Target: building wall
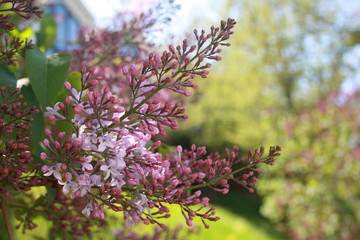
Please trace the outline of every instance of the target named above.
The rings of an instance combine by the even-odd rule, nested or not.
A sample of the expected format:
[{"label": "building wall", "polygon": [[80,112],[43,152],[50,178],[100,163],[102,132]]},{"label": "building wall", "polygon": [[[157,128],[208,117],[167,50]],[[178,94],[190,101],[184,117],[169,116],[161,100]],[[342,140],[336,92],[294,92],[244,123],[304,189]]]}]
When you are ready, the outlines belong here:
[{"label": "building wall", "polygon": [[45,8],[45,12],[53,15],[57,24],[57,33],[56,40],[53,47],[52,52],[56,52],[68,50],[75,47],[78,34],[80,29],[80,25],[76,19],[72,16],[67,8],[61,3],[55,3],[57,4],[52,4]]},{"label": "building wall", "polygon": [[57,24],[57,33],[56,40],[52,49],[48,53],[50,54],[55,52],[59,52],[73,49],[77,47],[76,41],[81,27],[88,26],[93,26],[94,22],[94,19],[82,3],[78,0],[65,0],[61,1],[49,1],[46,3],[45,12],[54,16],[54,18]]}]

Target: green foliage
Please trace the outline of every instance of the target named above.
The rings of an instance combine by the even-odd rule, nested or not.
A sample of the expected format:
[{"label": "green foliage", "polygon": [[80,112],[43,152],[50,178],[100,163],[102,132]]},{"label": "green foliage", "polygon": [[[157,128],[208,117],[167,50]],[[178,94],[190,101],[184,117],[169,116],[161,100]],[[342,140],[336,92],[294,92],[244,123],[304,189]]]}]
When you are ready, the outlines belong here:
[{"label": "green foliage", "polygon": [[10,71],[9,70],[5,65],[0,64],[0,86],[10,86],[15,89],[17,81],[15,74]]},{"label": "green foliage", "polygon": [[36,37],[37,41],[36,44],[40,49],[44,51],[52,47],[53,44],[56,39],[56,34],[57,28],[55,20],[53,16],[48,14],[43,14],[41,20],[40,28],[39,32],[36,33]]},{"label": "green foliage", "polygon": [[176,148],[175,146],[171,146],[166,144],[161,144],[157,151],[162,154],[165,155],[165,154],[169,154],[173,153]]},{"label": "green foliage", "polygon": [[17,37],[21,39],[21,40],[25,40],[30,38],[33,34],[34,33],[32,28],[28,27],[24,29],[20,31],[20,30],[16,28],[10,32],[10,36]]},{"label": "green foliage", "polygon": [[[78,91],[80,91],[81,87],[81,76],[82,76],[80,72],[71,72],[67,77],[66,81],[68,81],[71,85],[74,88]],[[55,124],[58,131],[61,131],[69,133],[72,129],[72,125],[70,122],[66,121],[57,121]],[[65,98],[69,95],[68,90],[64,89],[66,88],[61,88],[60,94],[58,96],[54,102],[65,102]],[[73,116],[73,111],[69,111],[69,118],[70,120]]]},{"label": "green foliage", "polygon": [[322,102],[319,107],[301,114],[292,116],[282,121],[284,128],[284,137],[279,134],[277,140],[284,150],[282,158],[278,161],[272,169],[262,174],[258,189],[264,197],[264,205],[262,209],[262,213],[278,224],[295,239],[324,239],[328,240],[355,239],[360,235],[360,214],[358,210],[360,203],[360,166],[359,162],[360,140],[358,135],[360,118],[358,107],[360,103],[360,99],[357,95],[356,98],[341,104],[337,101]]},{"label": "green foliage", "polygon": [[[201,101],[190,103],[186,108],[190,118],[184,124],[187,131],[182,135],[188,137],[189,142],[194,140],[198,144],[219,148],[227,143],[234,143],[245,149],[264,143],[281,145],[285,153],[275,165],[276,171],[272,167],[263,171],[269,174],[261,175],[259,191],[266,198],[262,213],[276,223],[284,232],[291,233],[294,239],[356,239],[360,234],[357,229],[360,223],[360,217],[356,209],[360,206],[359,163],[357,140],[358,125],[353,122],[359,120],[358,115],[348,116],[347,108],[355,109],[356,105],[338,106],[339,102],[330,104],[327,112],[321,112],[317,107],[317,102],[340,88],[345,79],[352,76],[354,70],[344,59],[346,55],[358,42],[356,30],[350,29],[338,22],[340,12],[335,5],[323,0],[287,1],[281,0],[259,1],[228,1],[224,4],[224,12],[238,15],[239,26],[235,31],[231,51],[224,53],[224,64],[216,69],[204,83],[198,84],[203,91],[195,93]],[[293,129],[292,135],[286,135],[285,125]]]},{"label": "green foliage", "polygon": [[[31,116],[35,120],[31,126],[31,130],[34,134],[32,137],[32,152],[35,159],[34,163],[39,163],[40,159],[39,156],[42,151],[40,143],[42,139],[45,125],[44,118],[42,111],[44,111],[44,107],[50,106],[60,94],[61,92],[65,91],[63,84],[67,78],[71,60],[71,55],[67,53],[55,54],[46,57],[44,52],[35,46],[31,49],[26,51],[25,63],[28,79],[23,79],[19,82],[17,87],[21,87],[21,92],[24,96],[23,101],[28,103],[30,107],[36,106],[41,112]],[[70,81],[74,76],[74,74],[69,77]],[[63,123],[59,123],[59,125],[64,125]],[[65,130],[64,127],[60,129]]]},{"label": "green foliage", "polygon": [[[282,240],[285,239],[273,233],[269,233],[258,227],[259,226],[248,221],[242,217],[232,212],[218,206],[216,212],[222,216],[222,217],[219,221],[211,223],[209,229],[203,229],[201,221],[195,221],[194,226],[190,227],[184,226],[183,217],[180,211],[178,211],[177,206],[169,205],[168,206],[174,213],[171,218],[163,220],[170,229],[170,232],[177,228],[180,228],[179,234],[177,239],[186,240],[195,240],[199,239],[214,240],[220,239],[227,240],[239,240],[237,239],[248,240],[258,239],[265,240]],[[139,234],[143,234],[147,233],[152,236],[154,227],[153,225],[145,225],[141,223],[133,226],[132,230]],[[118,222],[121,221],[118,214],[108,217],[114,217],[113,221],[110,224],[110,229],[115,229],[119,226]],[[94,238],[112,239],[112,233],[110,232],[105,233],[100,231],[99,234],[94,236]],[[160,238],[164,240],[168,239]]]},{"label": "green foliage", "polygon": [[[45,123],[44,120],[44,116],[42,111],[41,111],[37,114],[32,114],[30,117],[34,119],[34,121],[31,126],[31,130],[33,133],[32,138],[31,136],[32,142],[32,148],[31,146],[33,156],[35,160],[33,163],[40,163],[40,159],[39,157],[42,150],[40,145],[43,135]],[[20,93],[24,96],[22,100],[22,101],[27,103],[29,107],[31,107],[36,106],[39,110],[39,103],[36,97],[29,80],[25,78],[18,81],[17,87],[21,88],[20,89]]]},{"label": "green foliage", "polygon": [[[271,80],[263,78],[264,73],[260,70],[256,72],[251,63],[246,60],[247,56],[240,51],[233,53],[226,58],[231,60],[225,64],[226,69],[221,69],[213,74],[208,80],[199,84],[202,91],[198,94],[201,99],[198,103],[191,103],[186,106],[187,113],[190,117],[184,124],[189,136],[198,144],[206,145],[212,148],[220,149],[224,146],[231,144],[239,144],[244,148],[259,146],[263,138],[264,132],[268,131],[269,127],[265,121],[269,116],[268,110],[276,101],[265,88],[270,85]],[[215,81],[215,79],[221,79],[221,81]],[[241,67],[237,64],[241,62]]]},{"label": "green foliage", "polygon": [[70,65],[71,55],[67,53],[54,54],[46,57],[44,53],[35,46],[32,50],[27,50],[25,60],[26,70],[35,94],[37,99],[42,107],[46,106],[50,106],[59,94],[62,88],[67,76]]},{"label": "green foliage", "polygon": [[[209,229],[202,229],[200,220],[189,230],[187,226],[183,226],[183,217],[180,212],[176,208],[175,206],[169,206],[175,214],[169,219],[164,220],[170,227],[170,231],[181,225],[179,239],[193,240],[200,239],[215,240],[219,239],[228,240],[239,240],[237,239],[248,240],[258,239],[265,240],[281,240],[285,239],[276,235],[277,234],[268,233],[259,228],[259,226],[251,223],[242,217],[220,207],[217,208],[217,212],[222,215],[222,219],[217,222],[212,223]],[[43,219],[38,219],[39,225],[42,226],[37,228],[25,235],[18,231],[16,233],[18,237],[25,240],[40,239],[55,239],[50,230],[48,235],[44,229],[50,228],[51,224],[47,221]],[[111,219],[109,228],[113,230],[119,227],[122,220],[119,213],[116,214],[109,212],[107,216]],[[154,225],[145,225],[140,223],[140,224],[133,226],[133,230],[140,234],[148,233],[152,236]],[[92,239],[114,239],[112,231],[103,231],[103,229],[98,229],[95,233]],[[61,234],[57,234],[59,237]]]},{"label": "green foliage", "polygon": [[[81,77],[82,77],[80,72],[72,72],[67,76],[66,81],[68,81],[71,85],[71,86],[77,90],[78,91],[80,91],[81,87]],[[66,88],[61,88],[60,92],[55,101],[56,102],[65,102],[65,99],[68,95],[68,90],[64,89]]]},{"label": "green foliage", "polygon": [[346,77],[345,72],[351,75],[350,66],[342,60],[348,48],[344,48],[344,42],[351,31],[343,27],[333,25],[337,18],[335,9],[325,5],[326,1],[321,0],[291,1],[276,0],[266,1],[234,1],[228,0],[224,6],[224,14],[237,14],[239,24],[231,41],[232,49],[224,54],[224,64],[220,66],[215,66],[215,70],[205,82],[199,84],[201,92],[195,93],[201,101],[188,104],[187,113],[190,117],[184,125],[187,131],[184,135],[190,136],[196,143],[214,148],[220,148],[228,143],[234,143],[245,149],[259,145],[269,138],[269,132],[276,131],[273,124],[277,122],[277,116],[289,111],[294,112],[311,107],[316,101],[339,87]]}]

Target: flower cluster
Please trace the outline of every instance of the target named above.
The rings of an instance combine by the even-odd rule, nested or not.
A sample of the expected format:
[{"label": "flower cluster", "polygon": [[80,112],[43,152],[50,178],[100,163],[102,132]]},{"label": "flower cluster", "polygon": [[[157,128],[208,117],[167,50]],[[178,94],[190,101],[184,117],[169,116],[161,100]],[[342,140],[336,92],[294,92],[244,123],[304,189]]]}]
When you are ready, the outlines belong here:
[{"label": "flower cluster", "polygon": [[2,29],[8,32],[9,31],[13,30],[14,28],[14,23],[12,23],[9,21],[12,15],[10,14],[6,14],[8,15],[0,15],[0,29]]},{"label": "flower cluster", "polygon": [[122,12],[115,17],[111,28],[95,29],[97,30],[82,29],[78,41],[78,47],[72,51],[74,58],[72,65],[72,70],[77,71],[83,67],[90,68],[97,65],[95,75],[103,77],[105,80],[101,84],[108,86],[112,92],[120,96],[124,92],[128,90],[128,85],[123,75],[121,74],[124,67],[133,64],[137,65],[142,63],[142,59],[148,55],[150,50],[154,45],[148,37],[160,28],[161,24],[169,23],[172,12],[179,7],[174,4],[174,0],[168,0],[168,5],[166,1],[162,1],[162,3],[145,13],[134,14],[130,12]]},{"label": "flower cluster", "polygon": [[21,17],[26,19],[30,19],[31,15],[35,15],[40,18],[43,13],[43,12],[38,6],[34,5],[35,1],[36,0],[20,0],[22,1],[16,0],[1,0],[0,2],[0,6],[5,6],[5,8],[0,10],[3,12],[10,11],[15,13]]},{"label": "flower cluster", "polygon": [[[4,12],[7,14],[0,14],[0,29],[8,32],[14,30],[15,23],[11,20],[12,15],[8,12],[12,12],[25,19],[29,19],[33,14],[40,18],[43,11],[38,8],[40,7],[34,6],[34,0],[27,0],[23,1],[15,0],[0,0],[0,6],[3,7],[0,12]],[[12,65],[16,65],[16,61],[15,59],[16,55],[20,54],[24,55],[24,50],[31,48],[32,44],[31,41],[26,40],[24,41],[16,37],[9,38],[9,36],[3,34],[2,30],[0,33],[1,42],[0,40],[0,64]]]},{"label": "flower cluster", "polygon": [[[196,44],[190,45],[186,39],[181,46],[171,46],[161,54],[150,54],[137,65],[127,65],[122,68],[123,77],[126,81],[129,91],[120,98],[111,93],[110,89],[101,84],[103,79],[97,76],[95,67],[88,71],[85,66],[82,71],[81,86],[79,90],[68,82],[63,85],[69,94],[65,101],[56,103],[53,108],[47,106],[46,113],[51,121],[68,123],[72,130],[72,135],[49,128],[45,129],[46,139],[42,142],[48,151],[41,154],[41,158],[48,163],[41,168],[45,177],[53,176],[57,184],[62,187],[63,193],[72,199],[80,198],[86,201],[82,214],[100,219],[105,219],[104,207],[107,207],[115,211],[123,211],[127,224],[142,222],[146,224],[153,223],[166,227],[157,220],[170,217],[166,204],[178,204],[181,208],[187,224],[191,227],[193,218],[200,217],[206,227],[210,226],[204,220],[215,221],[219,219],[215,214],[214,208],[206,209],[210,200],[206,197],[201,197],[201,190],[191,191],[202,187],[209,186],[225,194],[229,189],[228,180],[234,179],[250,190],[257,180],[254,175],[258,163],[273,163],[273,158],[279,155],[280,148],[272,148],[268,157],[262,158],[264,150],[249,152],[249,157],[237,159],[238,148],[228,151],[228,159],[221,159],[218,154],[206,155],[206,148],[193,146],[190,151],[183,151],[180,145],[173,154],[163,155],[155,150],[162,144],[150,140],[158,134],[166,134],[165,128],[169,127],[174,129],[178,128],[177,119],[187,118],[181,105],[170,100],[163,102],[160,92],[166,90],[187,96],[192,94],[186,89],[197,87],[192,81],[196,76],[205,78],[211,65],[207,60],[221,60],[219,46],[230,46],[226,42],[232,33],[235,21],[230,19],[221,22],[220,28],[212,27],[210,33],[194,31]],[[244,168],[233,170],[234,164],[247,162]],[[234,177],[238,172],[241,177]],[[243,173],[247,169],[251,170]]]},{"label": "flower cluster", "polygon": [[[17,208],[16,217],[19,222],[15,228],[32,229],[37,226],[34,220],[40,214],[53,223],[53,236],[61,232],[64,239],[70,236],[76,239],[86,235],[91,236],[93,226],[106,226],[105,209],[123,213],[125,228],[140,222],[147,224],[157,224],[162,229],[155,231],[153,239],[177,234],[178,229],[172,232],[167,230],[161,219],[170,217],[169,204],[179,205],[188,226],[192,226],[194,218],[199,218],[207,229],[210,221],[218,221],[214,207],[209,207],[209,198],[202,196],[200,188],[209,187],[224,194],[229,192],[229,181],[233,180],[251,192],[257,181],[258,165],[263,163],[272,165],[280,151],[280,147],[271,147],[268,155],[264,155],[264,148],[249,152],[247,157],[238,157],[239,151],[237,147],[227,151],[227,156],[223,159],[218,153],[208,154],[206,148],[193,145],[188,151],[179,146],[165,153],[159,147],[162,141],[157,141],[159,135],[166,135],[166,128],[178,129],[178,119],[186,119],[185,110],[178,100],[192,95],[189,89],[198,87],[193,81],[196,77],[206,78],[212,61],[220,61],[221,47],[231,46],[227,41],[232,34],[235,22],[232,18],[221,22],[220,27],[211,27],[210,32],[193,30],[193,39],[186,39],[178,46],[171,45],[161,53],[152,53],[149,49],[152,44],[145,40],[148,32],[160,18],[150,12],[120,23],[120,31],[101,31],[80,39],[83,48],[75,50],[72,70],[80,72],[70,76],[81,76],[78,82],[71,77],[64,84],[64,88],[54,106],[43,106],[40,100],[40,109],[46,109],[47,120],[39,123],[44,129],[45,139],[38,131],[35,137],[31,137],[30,127],[33,120],[30,115],[40,112],[34,107],[28,107],[18,90],[13,91],[9,88],[1,87],[0,107],[0,203],[9,239],[14,239],[8,210]],[[0,0],[3,10],[13,12],[26,19],[31,15],[41,16],[42,11],[33,5],[34,1]],[[15,64],[15,56],[22,51],[24,43],[20,39],[4,37],[1,45],[0,62],[9,65]],[[28,54],[25,63],[31,86],[24,86],[23,92],[40,98],[36,88],[37,80],[29,71],[28,62],[35,61]],[[41,186],[48,193],[34,199],[33,192],[15,196],[12,192]],[[9,15],[0,15],[0,28],[7,32],[14,28]],[[136,237],[126,229],[115,234],[117,238]],[[63,63],[64,78],[56,80],[63,84],[67,69]],[[31,47],[31,42],[25,42],[25,48]],[[43,152],[36,154],[42,148]]]},{"label": "flower cluster", "polygon": [[106,226],[105,220],[89,218],[81,213],[86,203],[85,199],[78,198],[70,199],[66,196],[60,191],[58,191],[53,203],[50,206],[45,212],[48,220],[53,222],[52,236],[56,237],[57,231],[66,232],[70,236],[75,239],[84,235],[91,236],[91,229],[93,226],[102,227]]},{"label": "flower cluster", "polygon": [[3,45],[1,46],[2,50],[0,53],[0,63],[3,64],[12,65],[16,65],[15,57],[19,54],[24,55],[25,48],[26,49],[28,49],[32,47],[32,43],[26,39],[25,41],[24,41],[19,38],[15,37],[9,38],[8,36],[4,36],[3,39]]},{"label": "flower cluster", "polygon": [[25,174],[29,174],[29,164],[34,160],[29,149],[31,133],[29,130],[30,124],[35,119],[29,118],[29,115],[38,113],[38,110],[34,107],[30,109],[27,109],[27,103],[18,102],[24,97],[18,94],[19,90],[12,90],[10,88],[0,87],[1,94],[0,97],[0,141],[1,145],[0,150],[0,191],[3,196],[10,196],[9,186],[16,190],[30,190],[28,179]]}]

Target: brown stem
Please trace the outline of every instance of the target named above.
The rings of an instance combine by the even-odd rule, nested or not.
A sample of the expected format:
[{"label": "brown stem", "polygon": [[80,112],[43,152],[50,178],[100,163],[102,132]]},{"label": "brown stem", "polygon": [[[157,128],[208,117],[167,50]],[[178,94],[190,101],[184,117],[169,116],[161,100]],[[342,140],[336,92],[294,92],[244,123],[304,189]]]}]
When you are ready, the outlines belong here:
[{"label": "brown stem", "polygon": [[9,237],[9,240],[15,240],[13,229],[11,225],[11,221],[9,213],[9,208],[6,202],[6,199],[3,199],[1,202],[1,206],[3,218],[5,225],[8,237]]},{"label": "brown stem", "polygon": [[189,191],[200,188],[209,186],[222,180],[223,179],[230,177],[230,176],[240,172],[247,169],[254,167],[260,163],[255,163],[257,164],[250,164],[246,166],[231,172],[227,174],[221,176],[208,182],[204,182],[200,184],[195,185],[187,187],[183,190],[188,191]]}]

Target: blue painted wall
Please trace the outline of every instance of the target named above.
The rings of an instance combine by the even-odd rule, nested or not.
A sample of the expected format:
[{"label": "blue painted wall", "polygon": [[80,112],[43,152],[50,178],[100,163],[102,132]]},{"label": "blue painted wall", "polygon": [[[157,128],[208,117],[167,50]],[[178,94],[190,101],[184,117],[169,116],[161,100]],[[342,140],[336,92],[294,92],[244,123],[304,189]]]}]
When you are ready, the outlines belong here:
[{"label": "blue painted wall", "polygon": [[54,52],[61,52],[66,50],[70,50],[76,48],[76,42],[80,29],[80,23],[74,18],[70,12],[65,6],[64,4],[60,3],[52,4],[45,8],[45,12],[54,16],[55,20],[57,23],[57,35],[56,40],[53,47],[49,52],[50,54]]}]

